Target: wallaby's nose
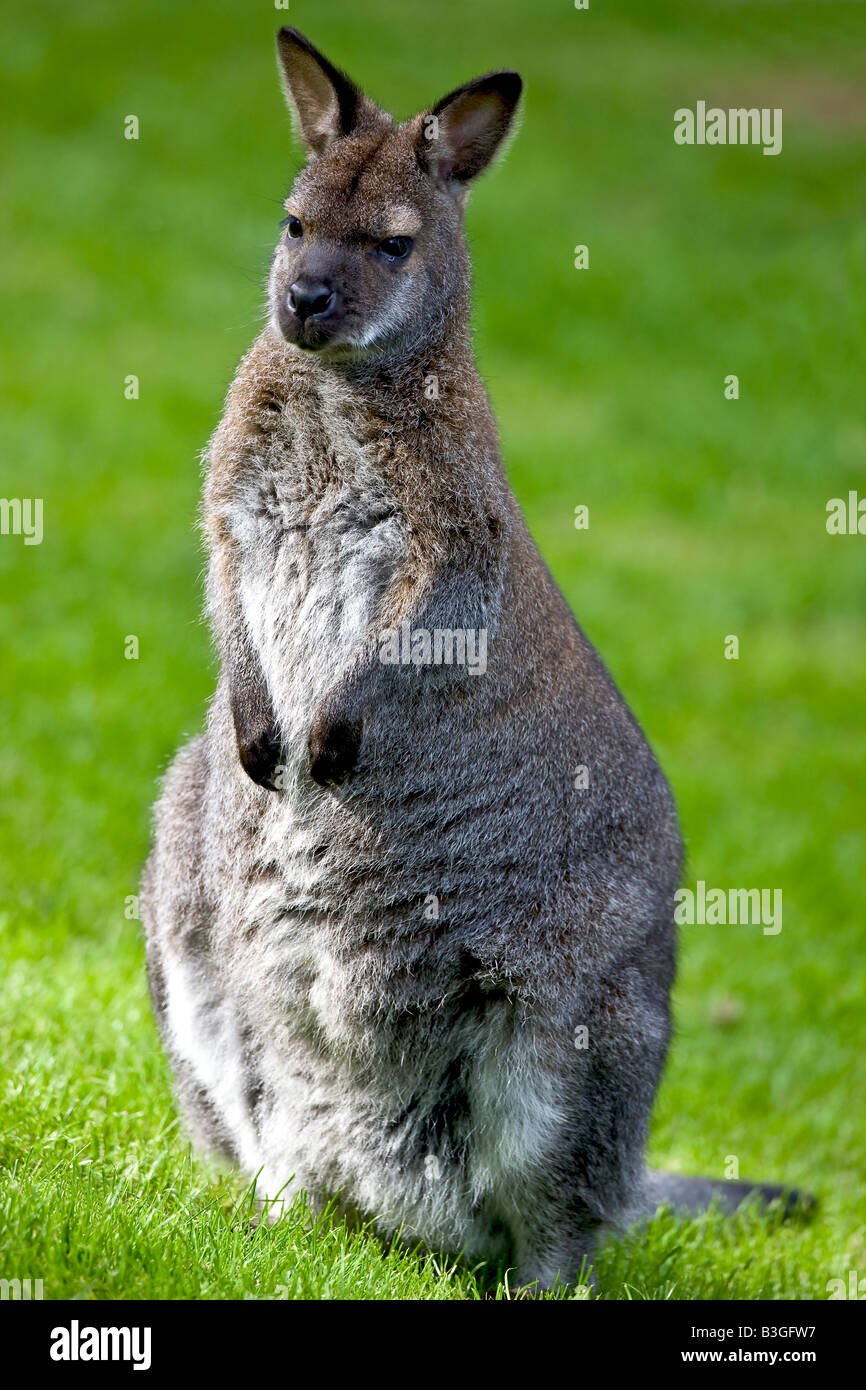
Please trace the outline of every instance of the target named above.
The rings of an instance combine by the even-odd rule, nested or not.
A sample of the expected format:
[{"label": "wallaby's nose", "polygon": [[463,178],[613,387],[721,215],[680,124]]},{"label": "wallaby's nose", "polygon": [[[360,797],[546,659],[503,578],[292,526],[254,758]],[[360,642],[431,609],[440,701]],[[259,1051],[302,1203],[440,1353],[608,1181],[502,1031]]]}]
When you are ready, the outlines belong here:
[{"label": "wallaby's nose", "polygon": [[329,312],[335,302],[335,295],[328,285],[322,282],[302,279],[292,283],[287,297],[290,310],[303,322],[314,316],[323,316]]}]

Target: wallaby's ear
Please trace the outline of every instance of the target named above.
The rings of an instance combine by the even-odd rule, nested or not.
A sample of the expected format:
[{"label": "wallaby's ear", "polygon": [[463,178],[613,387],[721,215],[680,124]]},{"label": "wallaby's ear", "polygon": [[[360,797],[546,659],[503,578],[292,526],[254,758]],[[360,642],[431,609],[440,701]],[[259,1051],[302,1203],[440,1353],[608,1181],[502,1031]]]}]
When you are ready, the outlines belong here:
[{"label": "wallaby's ear", "polygon": [[457,194],[482,172],[493,158],[511,128],[522,89],[522,80],[516,72],[507,70],[486,75],[464,85],[445,97],[427,114],[422,117],[422,132],[419,142],[419,158],[440,186]]},{"label": "wallaby's ear", "polygon": [[350,133],[367,118],[377,114],[377,110],[348,77],[333,66],[296,28],[286,26],[277,33],[277,51],[282,83],[288,103],[295,117],[302,136],[313,155],[321,155],[338,139]]}]

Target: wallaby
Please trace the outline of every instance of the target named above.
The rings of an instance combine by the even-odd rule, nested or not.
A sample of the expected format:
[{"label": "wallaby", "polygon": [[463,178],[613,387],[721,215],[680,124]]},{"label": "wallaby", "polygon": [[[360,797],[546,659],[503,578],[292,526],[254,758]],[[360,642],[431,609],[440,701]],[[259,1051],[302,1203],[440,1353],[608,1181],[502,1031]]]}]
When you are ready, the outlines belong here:
[{"label": "wallaby", "polygon": [[241,364],[210,447],[203,516],[209,550],[208,607],[222,666],[205,733],[180,751],[166,777],[143,894],[151,993],[193,1137],[255,1175],[269,1211],[299,1191],[410,1242],[516,1272],[525,1285],[574,1281],[603,1228],[621,1228],[666,1201],[690,1211],[717,1198],[732,1209],[756,1186],[646,1173],[643,1162],[648,1120],[668,1047],[675,948],[673,897],[681,872],[681,842],[671,793],[642,733],[541,560],[503,473],[494,420],[470,347],[469,266],[461,219],[471,184],[505,145],[523,85],[515,71],[498,71],[466,84],[411,120],[397,125],[294,29],[281,29],[277,49],[287,97],[311,157],[293,185],[269,277],[269,322]]}]

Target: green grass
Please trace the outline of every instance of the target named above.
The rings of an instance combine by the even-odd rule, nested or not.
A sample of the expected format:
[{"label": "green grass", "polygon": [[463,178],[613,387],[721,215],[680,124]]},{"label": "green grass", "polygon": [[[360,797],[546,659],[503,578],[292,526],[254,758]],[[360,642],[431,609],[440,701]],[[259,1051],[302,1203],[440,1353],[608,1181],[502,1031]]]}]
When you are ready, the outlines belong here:
[{"label": "green grass", "polygon": [[[566,1],[528,8],[514,0],[418,5],[297,2],[289,17],[401,116],[479,71],[517,64],[529,81],[524,128],[507,161],[477,192],[470,209],[479,357],[497,409],[509,474],[546,559],[650,736],[677,794],[689,850],[688,883],[782,888],[785,926],[777,937],[746,927],[684,927],[676,1009],[679,1031],[653,1123],[653,1163],[722,1177],[730,1155],[746,1177],[790,1180],[820,1195],[815,1220],[657,1221],[602,1252],[597,1292],[606,1298],[826,1297],[827,1280],[866,1270],[863,834],[866,539],[825,534],[825,502],[866,484],[863,378],[866,15],[858,5],[630,3],[575,12]],[[280,12],[235,1],[87,3],[7,14],[0,63],[5,112],[0,247],[10,287],[1,327],[3,496],[44,497],[44,544],[1,536],[3,688],[0,1045],[7,1065],[0,1117],[0,1277],[42,1277],[47,1296],[476,1298],[479,1282],[426,1255],[406,1255],[326,1220],[311,1231],[299,1212],[281,1226],[250,1232],[244,1183],[189,1156],[147,1002],[139,926],[124,915],[144,858],[156,778],[182,737],[198,728],[215,677],[200,608],[197,456],[217,418],[232,368],[260,322],[262,276],[298,153],[290,146],[270,49]],[[673,110],[702,98],[722,104],[784,107],[784,152],[774,160],[753,149],[682,149],[672,143]],[[571,268],[575,243],[590,244],[590,271]],[[590,530],[573,529],[574,504],[590,505]],[[121,138],[127,114],[140,116],[140,141]],[[740,400],[723,399],[726,373],[740,375]],[[140,660],[122,659],[126,634],[139,636]],[[728,633],[740,636],[740,660],[722,659]],[[140,376],[140,400],[123,399],[127,374]]]}]

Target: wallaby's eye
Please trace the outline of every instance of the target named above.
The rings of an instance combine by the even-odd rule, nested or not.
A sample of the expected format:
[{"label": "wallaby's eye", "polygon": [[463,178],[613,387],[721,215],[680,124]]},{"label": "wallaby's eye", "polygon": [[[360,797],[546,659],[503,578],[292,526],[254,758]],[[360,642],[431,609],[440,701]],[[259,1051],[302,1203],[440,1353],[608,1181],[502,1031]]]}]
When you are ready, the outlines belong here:
[{"label": "wallaby's eye", "polygon": [[413,245],[412,239],[407,236],[397,236],[384,239],[375,249],[388,260],[398,260],[405,259],[409,254]]},{"label": "wallaby's eye", "polygon": [[303,226],[300,220],[293,215],[289,215],[279,224],[287,227],[287,236],[292,239],[300,239],[303,235]]}]

